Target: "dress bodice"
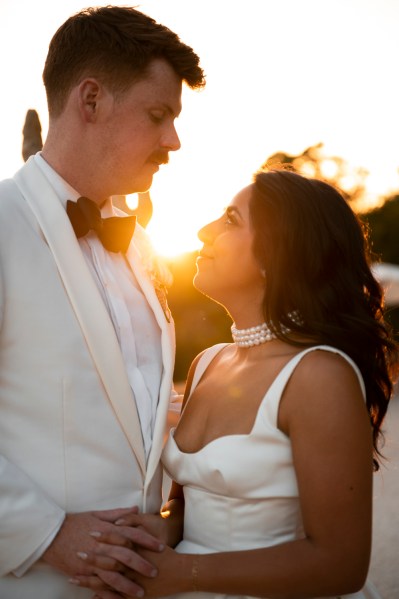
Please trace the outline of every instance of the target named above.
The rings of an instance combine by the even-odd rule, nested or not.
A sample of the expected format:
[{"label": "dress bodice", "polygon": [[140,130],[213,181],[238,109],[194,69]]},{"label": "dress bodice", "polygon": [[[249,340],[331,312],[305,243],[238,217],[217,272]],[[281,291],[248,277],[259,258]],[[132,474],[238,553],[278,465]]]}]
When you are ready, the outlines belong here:
[{"label": "dress bodice", "polygon": [[[184,537],[176,550],[183,553],[206,553],[218,551],[232,551],[271,546],[304,537],[296,478],[290,440],[277,426],[279,404],[284,390],[297,365],[306,354],[317,349],[340,354],[351,364],[357,375],[364,394],[364,383],[358,367],[347,355],[336,349],[328,346],[316,346],[307,349],[294,356],[281,370],[264,396],[258,408],[254,424],[249,434],[237,434],[222,436],[210,442],[197,452],[185,453],[179,449],[174,439],[174,428],[170,433],[162,458],[166,472],[183,487],[185,502]],[[207,350],[198,363],[192,385],[191,394],[213,357],[227,344],[220,344]],[[367,596],[355,594],[356,599]]]}]

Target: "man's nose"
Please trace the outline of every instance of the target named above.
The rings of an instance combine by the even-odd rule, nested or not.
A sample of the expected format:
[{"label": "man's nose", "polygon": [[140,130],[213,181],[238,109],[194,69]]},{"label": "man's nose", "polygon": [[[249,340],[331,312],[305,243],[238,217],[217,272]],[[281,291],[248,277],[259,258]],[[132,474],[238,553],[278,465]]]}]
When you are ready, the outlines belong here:
[{"label": "man's nose", "polygon": [[172,126],[164,136],[162,140],[162,147],[166,148],[171,151],[176,151],[180,149],[181,145],[180,139],[174,126]]}]

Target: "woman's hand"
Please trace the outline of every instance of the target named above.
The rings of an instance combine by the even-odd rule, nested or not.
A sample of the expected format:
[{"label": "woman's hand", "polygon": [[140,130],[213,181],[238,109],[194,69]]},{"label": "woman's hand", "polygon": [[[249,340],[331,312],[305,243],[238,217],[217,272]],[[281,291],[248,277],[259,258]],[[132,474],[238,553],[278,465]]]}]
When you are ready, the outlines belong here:
[{"label": "woman's hand", "polygon": [[[144,593],[142,587],[134,581],[134,577],[139,575],[143,578],[157,576],[157,569],[151,561],[156,554],[156,551],[148,551],[148,560],[140,555],[134,541],[136,529],[130,527],[122,534],[122,527],[121,532],[117,531],[105,535],[96,530],[91,533],[97,540],[95,551],[77,555],[93,570],[94,575],[85,575],[77,574],[69,581],[73,584],[88,588],[98,593],[107,592],[100,596],[109,599],[114,596],[109,594],[116,591],[124,593],[129,597],[142,597]],[[158,546],[163,549],[163,545]]]},{"label": "woman's hand", "polygon": [[[150,578],[144,578],[139,574],[134,577],[135,581],[144,589],[144,594],[146,598],[154,598],[186,592],[193,591],[193,556],[179,553],[167,546],[164,551],[154,556],[152,563],[157,569],[157,576]],[[151,559],[147,550],[139,551],[144,559]]]},{"label": "woman's hand", "polygon": [[[95,551],[79,556],[85,560],[85,564],[93,566],[96,572],[96,576],[76,576],[70,581],[76,584],[90,588],[98,593],[107,592],[109,596],[103,595],[104,599],[111,599],[110,593],[115,589],[124,593],[129,597],[141,596],[143,588],[132,579],[139,575],[144,580],[158,575],[155,566],[156,552],[162,552],[167,543],[175,545],[181,538],[183,521],[184,503],[181,498],[175,498],[167,503],[160,514],[140,514],[136,511],[123,514],[114,523],[118,528],[105,535],[99,531],[93,531],[89,534],[97,540]],[[147,550],[146,558],[138,551],[139,547]]]},{"label": "woman's hand", "polygon": [[116,520],[115,524],[120,530],[120,534],[130,539],[132,538],[131,531],[133,529],[145,530],[147,533],[156,538],[164,545],[167,543],[168,533],[168,526],[167,519],[162,517],[160,514],[136,514],[130,513]]},{"label": "woman's hand", "polygon": [[[142,596],[142,589],[136,584],[130,581],[132,574],[140,574],[144,577],[155,576],[157,572],[150,560],[143,559],[136,550],[140,548],[146,548],[150,557],[163,550],[165,545],[157,536],[166,537],[166,524],[162,523],[163,519],[160,515],[140,514],[136,511],[127,511],[116,519],[114,528],[105,536],[104,531],[94,530],[89,533],[96,543],[93,551],[78,552],[77,556],[84,561],[85,566],[94,566],[93,575],[87,576],[75,574],[69,581],[79,586],[85,586],[97,592],[113,590],[113,586],[109,582],[109,574],[113,571],[112,581],[118,581],[125,577],[122,587],[131,597]],[[129,550],[129,571],[119,557]],[[96,512],[99,518],[103,517],[108,520],[108,513]],[[121,586],[120,582],[116,582],[117,588]],[[147,529],[143,526],[145,522]]]},{"label": "woman's hand", "polygon": [[[123,529],[123,534],[110,533],[102,534],[98,539],[98,550],[86,555],[86,563],[96,571],[96,576],[75,576],[75,583],[93,590],[103,599],[113,599],[119,596],[131,598],[146,596],[147,597],[159,597],[185,591],[190,589],[191,573],[188,562],[189,556],[179,554],[169,547],[165,547],[163,551],[156,553],[145,549],[133,550],[127,537],[127,531]],[[145,569],[143,565],[151,563],[151,569]]]},{"label": "woman's hand", "polygon": [[123,527],[122,534],[126,534],[126,527],[131,527],[143,529],[166,545],[173,547],[181,540],[183,528],[184,508],[184,499],[181,497],[177,497],[168,501],[163,507],[160,514],[135,513],[129,512],[115,521],[116,525]]}]

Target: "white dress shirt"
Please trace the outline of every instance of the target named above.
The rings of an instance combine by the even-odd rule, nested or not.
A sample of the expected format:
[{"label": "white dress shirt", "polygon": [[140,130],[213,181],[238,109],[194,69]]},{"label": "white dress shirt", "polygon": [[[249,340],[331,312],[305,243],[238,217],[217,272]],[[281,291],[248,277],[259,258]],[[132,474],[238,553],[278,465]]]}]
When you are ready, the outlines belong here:
[{"label": "white dress shirt", "polygon": [[[132,391],[132,401],[136,401],[137,409],[139,414],[146,457],[150,451],[158,401],[162,372],[161,332],[154,315],[145,298],[127,261],[122,253],[109,252],[105,249],[95,233],[91,232],[78,240],[84,256],[112,320],[121,349]],[[54,189],[62,204],[66,207],[67,200],[76,201],[81,195],[59,176],[40,155],[33,157]],[[102,217],[116,216],[109,197],[101,208]]]}]

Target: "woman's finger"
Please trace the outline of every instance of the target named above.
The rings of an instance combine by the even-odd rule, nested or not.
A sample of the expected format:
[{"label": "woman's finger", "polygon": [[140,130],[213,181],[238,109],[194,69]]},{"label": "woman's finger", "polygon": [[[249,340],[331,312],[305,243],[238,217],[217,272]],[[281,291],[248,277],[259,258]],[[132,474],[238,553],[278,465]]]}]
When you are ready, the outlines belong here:
[{"label": "woman's finger", "polygon": [[112,531],[91,531],[90,535],[98,539],[99,542],[112,545],[118,545],[128,547],[135,545],[154,551],[162,551],[166,546],[158,539],[150,534],[144,529],[140,527],[120,526],[117,530],[113,529]]},{"label": "woman's finger", "polygon": [[102,591],[97,593],[90,599],[117,599],[126,598],[128,599],[126,595],[123,595],[119,593],[111,591]]},{"label": "woman's finger", "polygon": [[122,572],[126,570],[126,567],[122,563],[110,556],[99,552],[78,552],[77,556],[87,564],[99,569],[117,571]]},{"label": "woman's finger", "polygon": [[92,531],[88,534],[94,538],[100,543],[123,546],[129,548],[133,548],[133,543],[129,538],[128,534],[122,534],[122,530],[118,531],[113,530],[111,531]]},{"label": "woman's finger", "polygon": [[101,510],[91,512],[98,518],[105,521],[113,523],[117,520],[127,518],[138,514],[139,510],[138,506],[133,506],[129,508],[121,508],[106,510]]},{"label": "woman's finger", "polygon": [[132,580],[116,572],[99,572],[98,574],[105,583],[110,587],[116,591],[123,594],[133,598],[138,597],[144,597],[144,590],[136,583]]},{"label": "woman's finger", "polygon": [[146,577],[152,578],[157,575],[157,570],[153,565],[138,554],[133,550],[124,547],[113,545],[106,545],[99,544],[97,552],[86,552],[77,554],[80,559],[84,560],[86,564],[109,571],[119,571],[123,570],[123,565],[132,570],[141,574]]},{"label": "woman's finger", "polygon": [[96,592],[105,591],[112,591],[112,589],[102,580],[97,576],[81,575],[79,574],[68,580],[72,585],[88,588]]}]

